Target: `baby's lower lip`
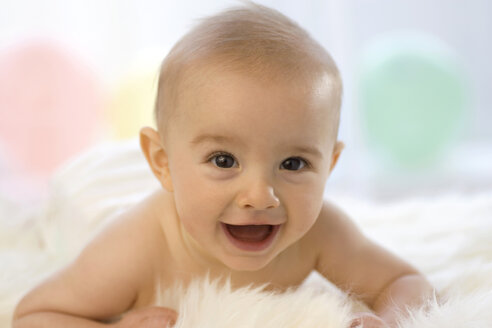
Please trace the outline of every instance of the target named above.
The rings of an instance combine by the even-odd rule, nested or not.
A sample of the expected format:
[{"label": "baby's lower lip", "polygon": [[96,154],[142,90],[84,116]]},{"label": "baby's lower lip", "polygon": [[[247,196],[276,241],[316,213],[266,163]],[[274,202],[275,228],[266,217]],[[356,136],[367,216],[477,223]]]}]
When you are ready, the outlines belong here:
[{"label": "baby's lower lip", "polygon": [[250,241],[242,240],[237,238],[232,235],[228,228],[228,224],[220,222],[222,229],[230,242],[236,247],[240,249],[245,251],[256,252],[261,251],[269,247],[273,242],[279,230],[281,225],[271,225],[271,230],[269,234],[263,240],[259,241]]}]

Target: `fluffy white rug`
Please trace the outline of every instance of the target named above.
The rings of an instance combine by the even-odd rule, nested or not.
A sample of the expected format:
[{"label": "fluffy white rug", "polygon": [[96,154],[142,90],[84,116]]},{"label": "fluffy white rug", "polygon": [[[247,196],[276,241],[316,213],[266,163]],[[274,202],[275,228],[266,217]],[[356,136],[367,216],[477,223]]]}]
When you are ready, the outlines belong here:
[{"label": "fluffy white rug", "polygon": [[[25,292],[40,280],[73,258],[92,234],[113,217],[138,201],[158,186],[148,169],[135,141],[127,143],[106,144],[81,155],[59,170],[53,178],[50,196],[40,208],[22,208],[0,197],[0,327],[9,327],[14,306]],[[329,197],[350,214],[367,234],[409,261],[426,274],[443,297],[441,305],[432,302],[422,309],[414,312],[401,324],[401,328],[460,327],[492,327],[492,190],[478,194],[470,195],[458,194],[387,204],[376,204],[360,200],[337,197]],[[246,288],[232,291],[229,286],[209,281],[196,281],[187,291],[178,287],[163,292],[159,304],[175,308],[181,314],[176,327],[347,327],[353,306],[358,306],[314,273],[301,288],[279,295]]]},{"label": "fluffy white rug", "polygon": [[251,327],[280,327],[284,328],[295,327],[315,327],[336,328],[348,327],[350,318],[350,306],[340,294],[323,292],[312,288],[305,288],[280,294],[262,291],[261,288],[243,288],[232,290],[228,281],[222,282],[205,279],[201,281],[194,281],[185,289],[179,286],[164,292],[162,299],[157,302],[158,305],[169,306],[177,310],[179,315],[175,328],[196,327],[210,328]]},{"label": "fluffy white rug", "polygon": [[[281,294],[265,292],[258,288],[243,288],[232,291],[228,282],[222,283],[206,280],[195,281],[186,289],[179,287],[163,292],[163,296],[156,304],[176,309],[180,315],[175,327],[180,328],[200,327],[207,328],[251,327],[278,328],[315,328],[319,327],[330,328],[348,328],[354,312],[360,311],[360,305],[356,304],[339,292],[327,290],[314,286],[303,286],[298,289]],[[410,311],[399,322],[399,328],[492,328],[492,295],[491,284],[477,282],[483,279],[490,281],[491,267],[477,275],[468,276],[469,281],[475,281],[476,289],[472,291],[457,288],[452,292],[445,292],[441,301],[431,300],[421,308]],[[324,281],[320,280],[316,283],[322,285]]]}]

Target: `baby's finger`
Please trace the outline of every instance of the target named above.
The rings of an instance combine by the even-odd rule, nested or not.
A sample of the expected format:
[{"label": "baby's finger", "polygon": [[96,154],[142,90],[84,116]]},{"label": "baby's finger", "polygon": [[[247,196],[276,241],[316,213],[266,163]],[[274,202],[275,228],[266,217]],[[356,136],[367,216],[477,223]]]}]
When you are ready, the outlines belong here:
[{"label": "baby's finger", "polygon": [[148,308],[146,312],[145,311],[145,316],[147,316],[152,319],[160,320],[161,322],[163,321],[175,323],[178,315],[176,311],[173,310],[168,308],[156,307],[151,307],[153,308]]},{"label": "baby's finger", "polygon": [[388,326],[382,319],[375,315],[371,313],[359,313],[355,319],[351,322],[351,324],[350,328],[355,328],[359,327],[368,328],[388,328]]},{"label": "baby's finger", "polygon": [[352,320],[350,327],[351,328],[356,328],[361,327],[362,322],[360,318],[355,318],[357,319]]},{"label": "baby's finger", "polygon": [[153,306],[155,307],[151,307],[143,308],[131,311],[124,316],[117,326],[121,328],[131,328],[135,327],[144,328],[161,328],[173,326],[175,324],[178,315],[176,311],[168,308]]},{"label": "baby's finger", "polygon": [[168,308],[154,306],[133,311],[131,314],[140,317],[165,317],[170,318],[176,320],[176,319],[178,315],[176,311],[172,309]]},{"label": "baby's finger", "polygon": [[137,326],[140,328],[163,328],[172,327],[176,324],[176,319],[165,316],[155,316],[153,317],[146,318]]}]

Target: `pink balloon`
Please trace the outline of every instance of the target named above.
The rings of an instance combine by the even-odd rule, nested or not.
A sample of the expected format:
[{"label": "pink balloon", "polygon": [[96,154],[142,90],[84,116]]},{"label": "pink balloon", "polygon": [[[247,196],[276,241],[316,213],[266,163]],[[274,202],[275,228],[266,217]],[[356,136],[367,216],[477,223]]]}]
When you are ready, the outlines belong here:
[{"label": "pink balloon", "polygon": [[16,163],[16,169],[31,174],[47,176],[61,163],[79,152],[94,142],[102,126],[102,92],[100,84],[94,73],[76,57],[61,47],[48,42],[36,41],[6,50],[0,56],[0,147],[11,162]]}]

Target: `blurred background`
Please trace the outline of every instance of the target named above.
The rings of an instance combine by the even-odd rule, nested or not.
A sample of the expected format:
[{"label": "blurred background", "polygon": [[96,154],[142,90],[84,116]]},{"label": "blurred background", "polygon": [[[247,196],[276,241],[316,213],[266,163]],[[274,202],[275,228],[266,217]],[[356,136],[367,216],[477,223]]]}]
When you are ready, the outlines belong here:
[{"label": "blurred background", "polygon": [[[344,195],[384,201],[412,197],[427,197],[451,192],[473,193],[492,189],[492,64],[492,2],[485,0],[390,1],[322,0],[301,1],[287,0],[264,0],[259,3],[275,8],[299,23],[332,54],[340,69],[344,83],[340,136],[347,146],[326,188],[326,195]],[[153,125],[152,113],[158,66],[171,47],[198,19],[240,2],[229,0],[159,0],[83,0],[64,1],[2,0],[0,7],[0,196],[19,203],[36,203],[46,196],[50,178],[60,165],[102,142],[136,138],[141,125]]]}]

